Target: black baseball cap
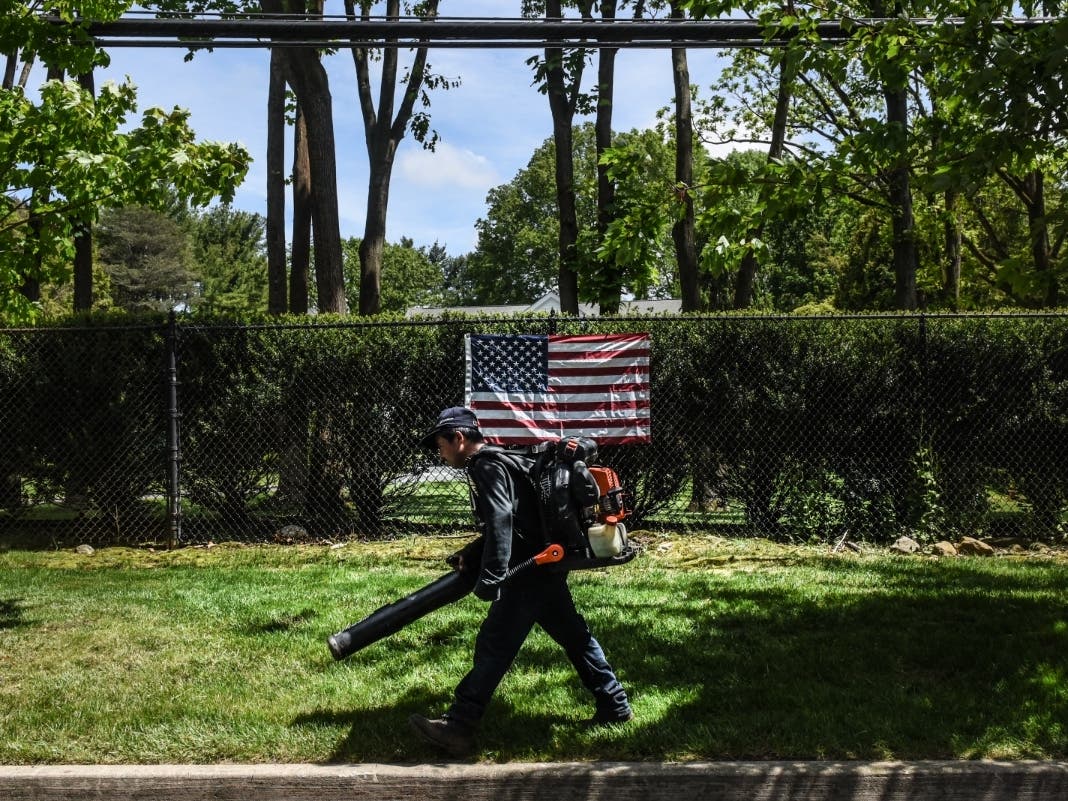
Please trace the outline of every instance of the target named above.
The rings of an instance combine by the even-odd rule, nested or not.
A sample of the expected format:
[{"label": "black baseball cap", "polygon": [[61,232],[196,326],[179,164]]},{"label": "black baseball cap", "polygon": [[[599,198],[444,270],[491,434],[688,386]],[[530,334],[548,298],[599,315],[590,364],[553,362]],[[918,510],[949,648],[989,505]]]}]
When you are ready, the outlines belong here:
[{"label": "black baseball cap", "polygon": [[439,415],[436,425],[422,437],[419,444],[423,449],[434,450],[436,446],[436,437],[445,431],[461,428],[479,430],[478,420],[473,411],[465,407],[451,407],[442,411]]}]

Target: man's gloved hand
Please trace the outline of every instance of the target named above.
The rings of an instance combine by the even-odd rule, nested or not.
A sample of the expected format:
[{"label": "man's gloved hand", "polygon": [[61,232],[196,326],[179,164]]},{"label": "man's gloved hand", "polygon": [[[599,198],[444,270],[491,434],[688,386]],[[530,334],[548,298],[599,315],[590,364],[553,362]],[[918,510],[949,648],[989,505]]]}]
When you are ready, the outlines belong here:
[{"label": "man's gloved hand", "polygon": [[480,599],[484,601],[491,602],[498,600],[500,596],[500,587],[496,585],[490,585],[480,581],[476,583],[472,593]]},{"label": "man's gloved hand", "polygon": [[484,544],[484,537],[480,536],[462,548],[445,559],[446,563],[455,570],[462,572],[473,570],[477,570],[481,563],[482,552]]}]

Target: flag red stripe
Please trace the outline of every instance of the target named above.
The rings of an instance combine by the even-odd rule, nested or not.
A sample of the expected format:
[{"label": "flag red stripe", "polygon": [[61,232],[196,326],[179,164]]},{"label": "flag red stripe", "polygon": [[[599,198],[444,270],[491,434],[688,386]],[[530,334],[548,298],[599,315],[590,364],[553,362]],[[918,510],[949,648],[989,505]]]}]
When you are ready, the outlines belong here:
[{"label": "flag red stripe", "polygon": [[644,333],[624,334],[603,334],[571,335],[551,334],[548,338],[550,345],[561,342],[582,343],[588,343],[595,345],[607,342],[621,343],[626,342],[639,342],[648,340],[648,334]]},{"label": "flag red stripe", "polygon": [[589,402],[603,398],[607,401],[617,402],[624,399],[643,400],[652,394],[647,383],[623,383],[609,384],[583,383],[554,386],[550,386],[546,392],[523,393],[472,393],[467,396],[467,406],[474,408],[473,404],[499,402],[518,405],[545,402]]},{"label": "flag red stripe", "polygon": [[648,426],[650,421],[650,417],[608,418],[552,418],[532,420],[517,420],[513,418],[490,418],[479,416],[480,428],[495,430],[515,428],[522,429],[565,428],[632,428]]},{"label": "flag red stripe", "polygon": [[549,361],[560,360],[601,360],[615,358],[648,358],[650,354],[649,349],[638,349],[611,351],[574,351],[554,350],[550,348],[549,353]]},{"label": "flag red stripe", "polygon": [[635,394],[649,391],[649,384],[645,382],[623,383],[601,384],[592,383],[584,384],[553,385],[549,387],[548,393],[542,393],[563,396],[573,394],[590,394],[600,392],[622,394]]},{"label": "flag red stripe", "polygon": [[539,401],[523,403],[519,402],[495,401],[472,401],[470,408],[474,410],[486,410],[490,411],[519,409],[527,411],[574,411],[625,410],[648,409],[651,405],[649,399],[627,399],[615,401],[567,401],[549,402]]},{"label": "flag red stripe", "polygon": [[[521,436],[495,436],[486,434],[485,439],[492,444],[523,445],[534,445],[554,440],[552,436],[537,437]],[[649,434],[643,435],[631,435],[618,437],[614,436],[602,436],[596,437],[597,444],[603,445],[648,444],[650,440]]]}]

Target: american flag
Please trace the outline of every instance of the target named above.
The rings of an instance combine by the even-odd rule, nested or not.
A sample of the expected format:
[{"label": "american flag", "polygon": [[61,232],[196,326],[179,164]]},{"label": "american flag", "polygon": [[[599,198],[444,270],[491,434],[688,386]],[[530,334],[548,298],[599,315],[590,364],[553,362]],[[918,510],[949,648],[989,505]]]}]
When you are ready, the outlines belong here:
[{"label": "american flag", "polygon": [[469,334],[465,336],[466,364],[465,405],[476,413],[485,439],[498,444],[531,444],[566,436],[590,436],[603,445],[650,442],[649,334],[584,335],[578,336],[496,335]]}]

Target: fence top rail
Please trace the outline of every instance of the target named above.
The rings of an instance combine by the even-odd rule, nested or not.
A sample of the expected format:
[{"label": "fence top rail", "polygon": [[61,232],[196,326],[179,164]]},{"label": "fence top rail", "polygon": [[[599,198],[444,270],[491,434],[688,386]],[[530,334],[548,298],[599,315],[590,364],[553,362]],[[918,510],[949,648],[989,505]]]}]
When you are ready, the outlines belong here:
[{"label": "fence top rail", "polygon": [[[401,320],[343,320],[271,323],[209,322],[177,319],[175,325],[184,330],[294,330],[380,328],[479,325],[523,323],[542,325],[565,323],[593,324],[636,322],[643,324],[682,324],[694,322],[781,322],[786,323],[872,321],[921,321],[987,319],[1068,319],[1068,310],[1061,311],[1011,312],[877,312],[801,315],[722,312],[718,313],[662,315],[622,315],[587,317],[550,314],[502,316],[458,313],[434,318],[413,318]],[[107,325],[61,325],[10,327],[0,327],[0,334],[93,333],[124,331],[162,331],[170,325],[164,321],[156,323]]]},{"label": "fence top rail", "polygon": [[60,324],[42,326],[0,327],[0,335],[61,333],[65,334],[76,333],[97,333],[125,331],[157,332],[165,328],[167,323],[158,324],[128,324],[114,325],[104,324],[91,326],[82,324],[68,326]]}]

